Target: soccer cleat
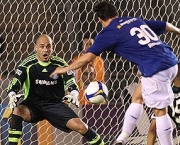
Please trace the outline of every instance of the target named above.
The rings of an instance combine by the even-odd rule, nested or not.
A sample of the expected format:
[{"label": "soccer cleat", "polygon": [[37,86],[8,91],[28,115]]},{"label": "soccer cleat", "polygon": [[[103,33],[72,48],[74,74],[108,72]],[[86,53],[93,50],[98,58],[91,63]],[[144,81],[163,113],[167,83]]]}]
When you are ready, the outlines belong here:
[{"label": "soccer cleat", "polygon": [[123,141],[118,141],[120,142],[114,141],[112,145],[124,145]]}]

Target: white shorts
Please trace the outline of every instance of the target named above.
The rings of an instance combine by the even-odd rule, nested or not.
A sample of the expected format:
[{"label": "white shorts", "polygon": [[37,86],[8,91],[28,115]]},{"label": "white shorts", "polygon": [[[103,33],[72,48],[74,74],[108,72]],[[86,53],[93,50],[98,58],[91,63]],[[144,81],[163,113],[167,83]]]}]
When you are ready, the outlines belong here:
[{"label": "white shorts", "polygon": [[172,89],[171,84],[173,80],[177,74],[178,70],[178,66],[176,65],[166,70],[162,71],[161,71],[157,73],[151,77],[143,77],[141,78],[142,86],[142,95],[144,102],[148,107],[153,108],[161,109],[166,107],[167,106],[171,104],[174,98],[174,95]]}]

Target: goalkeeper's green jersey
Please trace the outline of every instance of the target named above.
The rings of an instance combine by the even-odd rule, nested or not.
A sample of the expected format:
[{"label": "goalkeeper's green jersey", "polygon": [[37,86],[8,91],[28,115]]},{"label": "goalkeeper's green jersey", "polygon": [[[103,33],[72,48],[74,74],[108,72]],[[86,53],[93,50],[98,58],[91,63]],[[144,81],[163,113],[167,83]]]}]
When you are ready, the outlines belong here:
[{"label": "goalkeeper's green jersey", "polygon": [[14,77],[8,86],[7,91],[7,93],[13,91],[17,93],[23,88],[24,90],[24,99],[31,99],[36,98],[42,100],[48,100],[61,99],[65,96],[65,91],[66,89],[69,93],[73,90],[78,90],[78,87],[75,81],[73,70],[65,74],[59,76],[58,78],[54,79],[49,77],[49,76],[58,66],[60,67],[64,67],[69,65],[64,60],[60,58],[55,56],[51,56],[49,62],[41,62],[36,58],[36,54],[33,54],[28,57],[23,61],[20,64],[17,68],[15,72],[15,76]]}]

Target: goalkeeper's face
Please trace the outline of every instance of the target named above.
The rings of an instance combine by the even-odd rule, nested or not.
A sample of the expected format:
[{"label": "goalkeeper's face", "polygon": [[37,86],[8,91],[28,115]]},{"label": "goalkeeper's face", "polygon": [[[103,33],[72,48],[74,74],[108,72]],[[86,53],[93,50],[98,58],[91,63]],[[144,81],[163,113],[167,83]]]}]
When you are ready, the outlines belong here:
[{"label": "goalkeeper's face", "polygon": [[50,58],[50,56],[52,52],[53,48],[52,41],[49,37],[45,36],[40,37],[37,41],[37,45],[36,43],[35,48],[38,60],[42,61],[43,62],[48,62]]}]

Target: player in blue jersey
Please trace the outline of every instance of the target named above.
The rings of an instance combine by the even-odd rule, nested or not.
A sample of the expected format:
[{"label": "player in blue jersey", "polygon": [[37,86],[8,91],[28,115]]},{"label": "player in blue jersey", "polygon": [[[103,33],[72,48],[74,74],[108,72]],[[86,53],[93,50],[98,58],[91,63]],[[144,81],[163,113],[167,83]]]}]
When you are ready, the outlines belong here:
[{"label": "player in blue jersey", "polygon": [[137,121],[140,117],[142,113],[143,107],[143,101],[148,107],[153,108],[156,119],[157,131],[157,135],[162,145],[172,145],[172,125],[169,117],[166,111],[166,107],[173,101],[173,93],[171,87],[171,82],[175,77],[177,73],[178,69],[177,65],[178,61],[170,46],[164,43],[156,36],[162,34],[165,30],[168,31],[173,32],[179,35],[180,31],[178,28],[167,22],[159,21],[152,21],[144,20],[140,18],[126,17],[119,17],[118,14],[117,9],[114,5],[106,1],[104,1],[97,4],[94,8],[94,10],[97,15],[99,21],[102,25],[103,29],[98,35],[95,40],[95,41],[85,54],[69,66],[62,68],[58,67],[50,76],[51,77],[57,74],[63,74],[71,70],[77,69],[85,65],[90,62],[98,55],[102,52],[107,51],[113,52],[119,56],[121,56],[137,65],[142,75],[141,82],[134,93],[131,104],[126,112],[123,126],[122,132],[118,137],[114,143],[114,144],[119,145],[126,143],[129,136],[132,132]]}]

